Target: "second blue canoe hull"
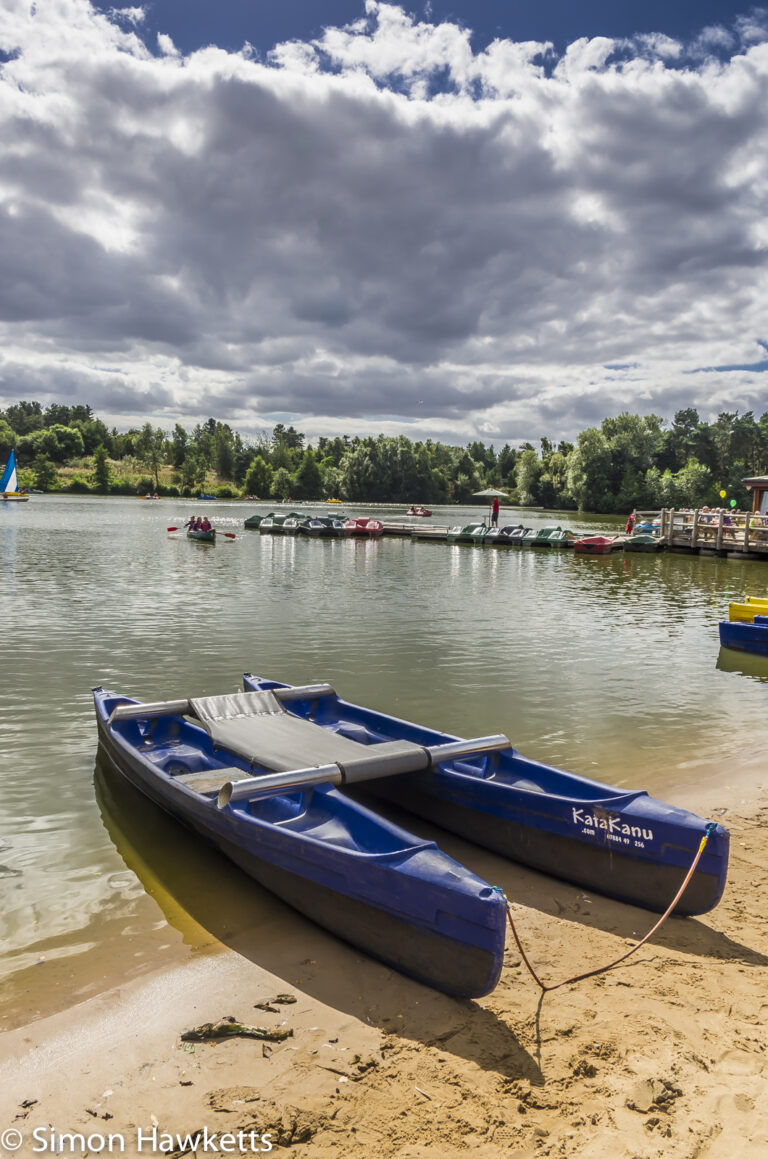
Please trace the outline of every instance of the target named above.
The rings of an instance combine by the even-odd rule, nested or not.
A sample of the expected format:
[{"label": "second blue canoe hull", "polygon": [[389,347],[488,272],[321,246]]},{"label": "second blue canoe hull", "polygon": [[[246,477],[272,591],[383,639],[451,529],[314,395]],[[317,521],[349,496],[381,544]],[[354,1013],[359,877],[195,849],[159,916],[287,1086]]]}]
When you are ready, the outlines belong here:
[{"label": "second blue canoe hull", "polygon": [[[708,822],[689,811],[664,804],[642,791],[629,792],[531,761],[510,748],[494,755],[438,765],[426,771],[367,782],[366,790],[505,857],[593,891],[662,913],[674,898],[698,850]],[[325,698],[312,708],[313,720],[365,745],[400,738],[427,746],[438,745],[458,738],[354,705],[335,697]],[[729,833],[718,824],[709,837],[703,856],[675,912],[683,916],[709,912],[721,898],[726,881],[729,847]],[[247,675],[243,685],[252,690],[280,686],[275,682]],[[296,714],[310,712],[310,705],[293,704]]]},{"label": "second blue canoe hull", "polygon": [[[376,796],[435,823],[497,854],[590,891],[661,913],[673,900],[698,847],[698,840],[677,843],[675,860],[635,855],[621,844],[618,848],[599,838],[599,830],[582,823],[588,819],[595,823],[602,819],[583,807],[570,806],[571,817],[553,810],[542,813],[540,806],[494,802],[482,791],[442,784],[433,776],[415,775],[408,787],[383,780],[370,787]],[[698,870],[674,913],[684,917],[708,912],[716,905],[723,893],[724,877],[720,871],[719,858],[710,858],[709,869]],[[624,816],[630,845],[637,841],[645,845],[644,834],[653,833],[653,822]],[[582,829],[591,829],[596,839],[588,841],[556,831],[557,826],[569,826],[575,814]],[[703,823],[697,839],[703,835]]]}]

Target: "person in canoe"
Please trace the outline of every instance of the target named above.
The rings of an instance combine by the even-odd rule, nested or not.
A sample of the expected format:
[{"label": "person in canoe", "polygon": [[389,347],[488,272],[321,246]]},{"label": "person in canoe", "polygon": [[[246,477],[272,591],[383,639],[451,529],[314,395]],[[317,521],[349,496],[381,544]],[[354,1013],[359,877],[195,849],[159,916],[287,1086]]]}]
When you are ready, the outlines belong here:
[{"label": "person in canoe", "polygon": [[195,530],[198,519],[197,515],[192,515],[188,521],[183,525],[188,530]]},{"label": "person in canoe", "polygon": [[212,526],[206,514],[201,519],[198,530],[204,531],[208,531],[212,530]]}]

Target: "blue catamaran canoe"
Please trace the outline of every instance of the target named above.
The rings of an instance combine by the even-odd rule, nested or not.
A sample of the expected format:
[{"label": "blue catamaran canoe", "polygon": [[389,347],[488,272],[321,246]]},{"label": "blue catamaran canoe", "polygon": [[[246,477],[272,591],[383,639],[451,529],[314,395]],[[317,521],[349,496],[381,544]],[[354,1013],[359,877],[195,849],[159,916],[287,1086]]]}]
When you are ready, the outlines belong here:
[{"label": "blue catamaran canoe", "polygon": [[723,621],[719,623],[720,646],[759,655],[768,655],[768,617],[759,615],[754,616],[753,622]]},{"label": "blue catamaran canoe", "polygon": [[[252,693],[145,704],[100,688],[93,689],[101,752],[118,772],[153,803],[212,843],[262,885],[331,932],[396,969],[442,991],[463,997],[479,997],[493,990],[501,972],[506,932],[506,904],[499,892],[439,850],[434,843],[413,836],[332,787],[326,772],[324,782],[300,786],[294,770],[310,763],[305,754],[309,746],[319,759],[344,760],[351,771],[358,746],[308,722],[317,690]],[[416,746],[389,746],[384,762],[411,763]],[[291,783],[276,791],[274,779]]]},{"label": "blue catamaran canoe", "polygon": [[[365,789],[505,857],[611,897],[662,913],[671,903],[695,857],[708,823],[691,812],[662,803],[641,790],[628,792],[527,759],[511,747],[490,754],[453,760],[420,771],[368,783]],[[445,744],[458,738],[343,701],[334,693],[289,708],[316,724],[318,734],[327,731],[366,747],[401,739],[427,746]],[[717,904],[725,887],[730,834],[718,824],[710,833],[703,856],[675,912],[681,915],[704,914]],[[243,685],[248,690],[279,689],[287,686],[247,674]]]}]

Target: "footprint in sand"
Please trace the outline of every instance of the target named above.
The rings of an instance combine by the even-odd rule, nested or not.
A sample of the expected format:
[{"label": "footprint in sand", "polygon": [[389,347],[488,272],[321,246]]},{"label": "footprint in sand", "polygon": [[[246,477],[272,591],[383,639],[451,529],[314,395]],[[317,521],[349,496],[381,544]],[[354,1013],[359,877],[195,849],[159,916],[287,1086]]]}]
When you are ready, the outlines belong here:
[{"label": "footprint in sand", "polygon": [[727,1050],[718,1060],[717,1066],[725,1073],[736,1075],[758,1074],[762,1071],[764,1064],[764,1058],[736,1050]]}]

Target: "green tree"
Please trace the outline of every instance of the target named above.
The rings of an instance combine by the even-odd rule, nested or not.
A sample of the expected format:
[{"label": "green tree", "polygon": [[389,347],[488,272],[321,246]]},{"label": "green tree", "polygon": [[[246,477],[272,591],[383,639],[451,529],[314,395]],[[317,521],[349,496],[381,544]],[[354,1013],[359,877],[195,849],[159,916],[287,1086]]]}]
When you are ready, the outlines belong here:
[{"label": "green tree", "polygon": [[343,493],[343,473],[339,467],[334,466],[330,457],[320,464],[321,475],[322,479],[323,497],[327,499],[338,499]]},{"label": "green tree", "polygon": [[58,452],[56,457],[58,462],[66,462],[70,460],[83,457],[86,453],[86,449],[82,433],[77,427],[70,426],[52,425],[46,433],[47,437],[54,436],[58,444]]},{"label": "green tree", "polygon": [[478,482],[475,476],[459,470],[454,477],[451,484],[451,496],[454,501],[463,504],[467,504],[471,502],[478,489]]},{"label": "green tree", "polygon": [[731,449],[731,443],[734,432],[734,423],[738,416],[736,412],[721,412],[718,416],[717,421],[710,426],[711,438],[715,454],[715,463],[714,467],[715,473],[720,479],[725,479],[728,474],[729,465],[732,458]]},{"label": "green tree", "polygon": [[543,469],[538,480],[538,488],[539,502],[545,508],[570,507],[573,502],[567,492],[567,457],[558,451],[552,451],[541,465]]},{"label": "green tree", "polygon": [[71,459],[84,457],[85,449],[81,434],[76,428],[59,426],[53,426],[49,428],[40,428],[19,438],[17,446],[20,457],[29,460],[41,454],[55,462],[63,463]]},{"label": "green tree", "polygon": [[342,480],[342,497],[352,501],[375,501],[380,491],[380,465],[374,439],[367,438],[362,440],[357,440],[356,445],[350,447],[341,462]]},{"label": "green tree", "polygon": [[514,486],[514,473],[517,455],[513,448],[506,444],[498,454],[497,462],[499,477],[499,482],[501,487],[510,486]]},{"label": "green tree", "polygon": [[134,440],[137,436],[138,432],[132,432],[118,433],[115,428],[111,433],[113,457],[118,460],[134,455]]},{"label": "green tree", "polygon": [[708,501],[714,499],[712,474],[708,468],[698,462],[694,458],[690,458],[684,467],[674,477],[676,485],[676,495],[679,505],[687,507],[700,507]]},{"label": "green tree", "polygon": [[94,417],[93,410],[89,404],[76,404],[70,408],[70,424],[77,422],[81,422],[86,423],[91,421]]},{"label": "green tree", "polygon": [[213,438],[212,452],[214,467],[220,476],[227,479],[233,479],[235,464],[235,451],[233,435],[229,425],[217,423]]},{"label": "green tree", "polygon": [[634,505],[640,479],[644,473],[654,462],[654,457],[661,435],[659,423],[655,415],[645,418],[622,411],[617,417],[604,419],[600,429],[607,442],[610,454],[610,461],[607,472],[607,488],[613,499],[606,499],[600,510],[626,510]]},{"label": "green tree", "polygon": [[540,503],[539,482],[544,469],[534,448],[522,451],[518,459],[515,470],[516,483],[519,503],[523,506],[534,506]]},{"label": "green tree", "polygon": [[199,461],[204,464],[206,470],[213,466],[213,440],[216,424],[214,419],[209,419],[204,425],[197,424],[192,433],[191,441]]},{"label": "green tree", "polygon": [[589,428],[579,433],[576,446],[568,459],[567,478],[567,488],[579,509],[598,512],[608,512],[614,510],[614,501],[611,486],[611,451],[606,436],[597,428]]},{"label": "green tree", "polygon": [[675,412],[670,433],[677,467],[681,467],[690,459],[695,443],[696,434],[700,425],[700,420],[698,412],[695,408],[686,408]]},{"label": "green tree", "polygon": [[109,492],[112,480],[112,474],[107,454],[107,448],[103,445],[99,445],[94,452],[94,465],[90,480],[97,490],[104,493]]},{"label": "green tree", "polygon": [[175,424],[173,434],[171,440],[171,462],[176,469],[180,469],[183,465],[186,455],[189,442],[189,437],[187,432],[179,423]]},{"label": "green tree", "polygon": [[285,468],[280,467],[274,473],[272,485],[272,496],[278,499],[288,499],[291,495],[293,483],[291,473]]},{"label": "green tree", "polygon": [[45,426],[59,425],[68,426],[71,424],[71,408],[63,404],[53,403],[46,408],[43,417]]},{"label": "green tree", "polygon": [[58,475],[57,470],[53,462],[43,455],[39,455],[35,459],[32,464],[36,487],[43,491],[49,491],[56,488],[58,481]]},{"label": "green tree", "polygon": [[294,492],[303,499],[312,500],[321,498],[323,493],[323,484],[321,475],[315,455],[311,448],[307,448],[304,452],[301,462],[294,476]]},{"label": "green tree", "polygon": [[0,418],[0,455],[4,461],[7,457],[9,452],[16,446],[17,440],[17,436],[5,419]]},{"label": "green tree", "polygon": [[[73,419],[69,428],[79,431],[82,437],[86,455],[93,455],[98,445],[104,445],[108,452],[112,449],[112,437],[106,425],[100,420],[92,418],[87,420],[79,419]],[[58,429],[58,424],[53,425]]]},{"label": "green tree", "polygon": [[241,486],[249,465],[254,455],[253,447],[247,445],[238,433],[234,433],[233,438],[233,450],[234,456],[233,477]]},{"label": "green tree", "polygon": [[753,412],[749,411],[734,420],[732,431],[731,450],[731,461],[743,463],[744,467],[743,474],[748,476],[757,474],[761,469],[764,455],[761,428],[754,418]]},{"label": "green tree", "polygon": [[295,450],[302,451],[304,447],[304,435],[296,430],[293,426],[285,427],[284,424],[277,424],[273,430],[273,442],[275,445],[282,444],[290,450]]},{"label": "green tree", "polygon": [[482,442],[474,441],[468,445],[467,450],[471,458],[480,466],[484,473],[487,471],[492,471],[496,465],[496,457],[495,452],[492,446],[486,447]]},{"label": "green tree", "polygon": [[153,428],[151,424],[147,422],[134,442],[134,451],[139,460],[153,472],[155,488],[159,488],[159,466],[165,462],[166,454],[166,439],[165,432],[159,428]]},{"label": "green tree", "polygon": [[483,488],[483,480],[476,463],[465,449],[455,448],[456,457],[454,462],[451,481],[453,498],[460,503],[468,503],[476,493]]},{"label": "green tree", "polygon": [[259,454],[252,459],[244,480],[244,490],[246,494],[266,497],[271,494],[273,478],[273,473],[271,468]]},{"label": "green tree", "polygon": [[25,435],[40,429],[44,426],[44,421],[41,404],[37,402],[30,402],[23,400],[8,407],[5,413],[5,419],[17,435]]},{"label": "green tree", "polygon": [[193,446],[188,449],[180,471],[183,490],[188,493],[192,492],[204,484],[207,470],[206,464],[199,451]]},{"label": "green tree", "polygon": [[641,482],[636,506],[643,508],[659,508],[663,507],[662,498],[662,473],[658,466],[653,466],[647,470],[644,478]]},{"label": "green tree", "polygon": [[332,438],[330,439],[322,436],[318,439],[317,456],[320,462],[330,459],[332,465],[338,467],[349,446],[349,436]]}]

